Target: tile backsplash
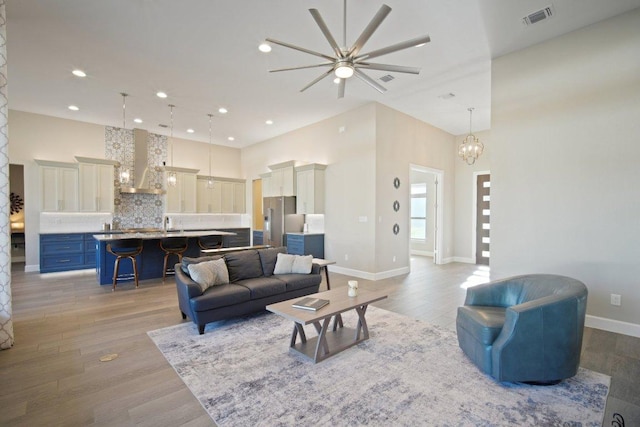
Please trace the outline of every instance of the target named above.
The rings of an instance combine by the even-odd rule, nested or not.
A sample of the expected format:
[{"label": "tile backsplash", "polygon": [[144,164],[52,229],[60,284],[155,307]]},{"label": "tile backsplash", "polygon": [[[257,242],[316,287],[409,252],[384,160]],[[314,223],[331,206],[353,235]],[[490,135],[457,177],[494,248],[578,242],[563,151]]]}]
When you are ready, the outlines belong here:
[{"label": "tile backsplash", "polygon": [[[105,131],[105,158],[119,161],[122,167],[114,169],[115,191],[113,224],[115,228],[163,227],[164,199],[163,195],[147,194],[138,194],[120,193],[119,189],[120,185],[119,176],[121,168],[128,168],[132,176],[134,175],[134,143],[133,130],[106,126]],[[164,172],[155,169],[162,165],[167,156],[167,136],[148,133],[147,147],[148,151],[149,183],[152,188],[163,188],[164,178]]]}]

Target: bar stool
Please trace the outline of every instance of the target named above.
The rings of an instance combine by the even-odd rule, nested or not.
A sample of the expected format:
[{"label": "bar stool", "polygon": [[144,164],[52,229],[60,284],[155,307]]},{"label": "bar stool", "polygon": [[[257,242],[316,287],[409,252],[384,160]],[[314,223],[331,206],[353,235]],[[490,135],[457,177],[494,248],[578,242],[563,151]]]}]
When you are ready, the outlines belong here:
[{"label": "bar stool", "polygon": [[187,250],[188,244],[188,239],[185,237],[168,237],[160,240],[159,243],[160,247],[165,253],[164,257],[163,272],[163,281],[165,280],[166,276],[168,260],[171,255],[177,255],[179,264],[182,260],[183,253]]},{"label": "bar stool", "polygon": [[201,249],[217,249],[222,248],[223,244],[223,236],[200,236],[198,239],[198,244]]},{"label": "bar stool", "polygon": [[118,273],[121,259],[126,258],[130,259],[132,262],[134,279],[136,288],[138,288],[138,276],[137,265],[135,257],[141,253],[143,248],[143,243],[142,239],[122,239],[110,241],[107,245],[107,251],[116,256],[114,268],[113,283],[112,291],[115,291],[118,277]]}]

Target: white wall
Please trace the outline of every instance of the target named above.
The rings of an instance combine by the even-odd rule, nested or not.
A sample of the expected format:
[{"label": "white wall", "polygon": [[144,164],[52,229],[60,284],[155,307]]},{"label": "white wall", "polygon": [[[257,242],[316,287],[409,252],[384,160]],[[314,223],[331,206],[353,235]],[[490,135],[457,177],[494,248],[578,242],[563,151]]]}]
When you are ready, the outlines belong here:
[{"label": "white wall", "polygon": [[[376,243],[376,271],[381,272],[409,266],[410,214],[410,165],[415,164],[443,171],[443,202],[444,210],[441,224],[444,234],[442,252],[444,263],[453,254],[454,174],[454,158],[451,147],[454,143],[454,136],[441,130],[381,104],[377,104],[376,130],[377,136],[377,208],[379,212],[378,233]],[[393,202],[398,199],[402,210],[396,215],[392,208]],[[395,237],[392,232],[392,227],[397,221],[400,227],[400,234]],[[397,191],[392,184],[394,177],[400,177],[401,187]],[[392,262],[395,255],[396,263]]]},{"label": "white wall", "polygon": [[491,136],[491,131],[474,132],[473,133],[484,145],[484,152],[473,165],[468,165],[457,156],[458,146],[468,134],[458,135],[455,139],[454,156],[456,156],[455,167],[455,203],[454,248],[454,259],[460,262],[475,263],[474,243],[475,235],[475,221],[476,223],[474,200],[476,173],[490,171],[491,165],[491,151],[492,147]]},{"label": "white wall", "polygon": [[[494,60],[492,70],[492,232],[492,278],[514,274],[539,272],[564,274],[584,281],[589,289],[588,314],[632,324],[640,325],[640,260],[639,256],[640,228],[640,138],[640,9]],[[622,307],[610,306],[610,293],[622,294]]]},{"label": "white wall", "polygon": [[[195,169],[199,169],[198,175],[209,175],[209,144],[205,143],[178,138],[174,138],[174,166]],[[241,167],[241,150],[236,148],[211,144],[211,175],[214,176],[232,178],[242,178]],[[169,165],[169,159],[166,164]]]}]

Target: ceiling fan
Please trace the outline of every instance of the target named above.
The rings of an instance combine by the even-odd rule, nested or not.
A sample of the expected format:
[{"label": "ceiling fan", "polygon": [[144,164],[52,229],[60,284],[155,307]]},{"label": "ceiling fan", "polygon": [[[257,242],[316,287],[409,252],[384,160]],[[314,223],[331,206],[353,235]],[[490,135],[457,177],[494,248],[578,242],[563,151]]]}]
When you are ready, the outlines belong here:
[{"label": "ceiling fan", "polygon": [[360,35],[351,48],[346,48],[346,0],[344,0],[343,15],[343,47],[339,46],[324,21],[317,9],[308,9],[313,18],[334,51],[334,56],[328,55],[284,42],[269,38],[265,41],[275,44],[323,58],[328,62],[311,65],[270,70],[270,72],[277,72],[313,68],[329,67],[330,68],[299,91],[302,92],[332,74],[339,78],[338,98],[344,97],[346,80],[354,75],[361,80],[381,93],[385,92],[386,88],[364,73],[365,69],[415,74],[419,74],[421,68],[375,63],[368,60],[412,47],[420,46],[430,42],[430,37],[427,35],[402,42],[362,54],[360,52],[368,40],[392,10],[388,5],[383,5]]}]

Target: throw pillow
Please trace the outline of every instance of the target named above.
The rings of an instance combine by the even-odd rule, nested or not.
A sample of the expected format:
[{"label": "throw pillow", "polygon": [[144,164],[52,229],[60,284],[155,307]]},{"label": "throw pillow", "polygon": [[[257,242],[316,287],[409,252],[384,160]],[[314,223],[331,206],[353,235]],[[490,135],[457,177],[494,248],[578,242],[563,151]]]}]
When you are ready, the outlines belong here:
[{"label": "throw pillow", "polygon": [[278,253],[274,271],[273,273],[276,275],[281,274],[291,274],[295,255],[280,253]]},{"label": "throw pillow", "polygon": [[274,270],[274,274],[309,274],[312,269],[312,255],[303,256],[279,253],[278,252],[276,264]]},{"label": "throw pillow", "polygon": [[228,273],[224,259],[217,259],[219,260],[208,261],[195,264],[189,264],[188,269],[191,277],[200,287],[203,292],[213,286],[225,284],[229,283]]},{"label": "throw pillow", "polygon": [[188,268],[189,264],[200,263],[206,261],[216,260],[217,259],[221,259],[223,255],[212,255],[214,256],[194,257],[182,257],[181,269],[185,274],[190,275]]},{"label": "throw pillow", "polygon": [[309,255],[305,256],[295,256],[291,272],[295,274],[310,274],[312,269],[312,265],[313,255]]}]

